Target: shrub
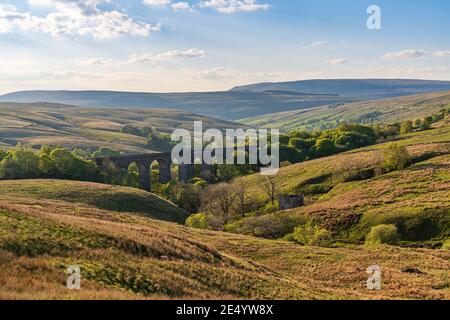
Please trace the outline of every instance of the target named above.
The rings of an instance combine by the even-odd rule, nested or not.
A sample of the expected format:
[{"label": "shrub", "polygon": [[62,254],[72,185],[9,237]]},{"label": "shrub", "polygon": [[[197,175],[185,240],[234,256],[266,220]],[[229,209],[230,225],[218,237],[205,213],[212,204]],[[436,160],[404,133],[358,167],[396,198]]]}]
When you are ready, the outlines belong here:
[{"label": "shrub", "polygon": [[372,227],[371,231],[367,234],[365,242],[366,245],[370,245],[391,244],[396,244],[400,240],[397,228],[395,225],[377,225],[379,226]]},{"label": "shrub", "polygon": [[291,237],[290,237],[293,241],[302,245],[315,246],[324,246],[329,244],[331,237],[330,232],[315,225],[310,221],[305,224],[296,227],[293,232]]},{"label": "shrub", "polygon": [[194,214],[187,218],[186,222],[185,223],[186,226],[199,229],[209,229],[210,227],[208,221],[208,217],[207,215],[202,213],[197,213],[199,214]]},{"label": "shrub", "polygon": [[386,171],[401,170],[406,167],[409,160],[409,154],[405,147],[401,146],[397,144],[392,144],[384,150],[384,160],[382,166]]},{"label": "shrub", "polygon": [[442,249],[449,250],[450,250],[450,239],[448,239],[445,241],[444,242],[442,246]]}]

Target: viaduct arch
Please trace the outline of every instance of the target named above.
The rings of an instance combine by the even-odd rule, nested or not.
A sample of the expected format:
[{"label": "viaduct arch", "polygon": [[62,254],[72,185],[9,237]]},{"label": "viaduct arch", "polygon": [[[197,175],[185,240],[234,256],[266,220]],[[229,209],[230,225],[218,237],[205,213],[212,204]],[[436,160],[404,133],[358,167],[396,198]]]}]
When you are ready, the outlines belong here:
[{"label": "viaduct arch", "polygon": [[[171,170],[172,162],[171,153],[153,153],[149,154],[130,155],[92,158],[90,160],[94,161],[100,168],[105,167],[111,163],[117,167],[122,169],[126,169],[135,162],[139,169],[139,176],[143,190],[151,191],[151,165],[154,161],[158,162],[160,171],[159,176],[159,183],[167,183],[172,179],[171,174]],[[178,178],[180,182],[187,182],[195,176],[194,165],[190,164],[181,164],[179,167],[179,174]],[[204,164],[201,164],[200,177],[210,182],[215,177],[216,173],[212,171],[212,166]]]}]

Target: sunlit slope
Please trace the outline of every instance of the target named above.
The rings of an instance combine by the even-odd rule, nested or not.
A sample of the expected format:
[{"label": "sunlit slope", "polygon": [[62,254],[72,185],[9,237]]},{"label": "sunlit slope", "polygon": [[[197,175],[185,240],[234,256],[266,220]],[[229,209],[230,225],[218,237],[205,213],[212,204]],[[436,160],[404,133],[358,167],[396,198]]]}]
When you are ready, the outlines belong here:
[{"label": "sunlit slope", "polygon": [[102,146],[122,151],[126,153],[143,153],[150,152],[146,145],[146,138],[119,132],[126,123],[138,127],[152,127],[160,132],[169,133],[181,128],[192,130],[194,121],[202,121],[205,128],[218,128],[218,129],[243,127],[242,125],[209,117],[197,115],[186,111],[164,109],[90,109],[58,104],[40,103],[28,104],[6,103],[0,103],[0,147],[5,148],[15,146],[19,143],[37,149],[44,145],[59,145],[71,149],[80,148],[93,151]]},{"label": "sunlit slope", "polygon": [[[257,215],[250,215],[233,225],[232,230],[242,233],[267,237],[281,237],[293,231],[294,227],[307,219],[311,219],[333,233],[334,240],[355,243],[363,243],[366,235],[372,227],[381,224],[395,224],[399,229],[401,237],[405,244],[435,247],[439,247],[450,235],[450,126],[444,122],[434,129],[410,134],[395,143],[405,146],[409,152],[411,165],[405,169],[385,174],[377,171],[383,159],[383,152],[391,143],[377,145],[333,156],[305,162],[281,168],[279,173],[274,179],[279,193],[288,194],[292,193],[305,195],[306,206],[288,211]],[[262,204],[267,203],[268,199],[261,186],[268,179],[258,174],[238,179],[235,183],[243,183],[247,186],[249,194]],[[267,223],[272,226],[266,229]]]},{"label": "sunlit slope", "polygon": [[[392,247],[370,248],[361,247],[329,248],[303,247],[282,241],[264,240],[245,236],[193,229],[136,215],[103,210],[79,204],[49,200],[12,197],[0,200],[0,261],[3,271],[0,275],[0,298],[5,299],[61,299],[88,299],[179,298],[288,299],[413,298],[446,299],[450,298],[449,286],[450,252],[442,250],[406,249]],[[366,268],[375,263],[379,264],[383,271],[383,290],[377,293],[366,289]],[[69,291],[65,286],[67,266],[76,264],[81,267],[82,276],[81,291]],[[421,273],[407,272],[408,268],[417,268]]]},{"label": "sunlit slope", "polygon": [[[317,159],[287,166],[280,168],[279,172],[274,178],[280,193],[301,192],[307,195],[327,192],[344,179],[358,179],[359,174],[369,171],[378,165],[383,159],[383,151],[393,143],[406,147],[411,157],[411,161],[415,162],[422,161],[441,155],[450,154],[450,123],[443,121],[437,125],[437,127],[430,130],[414,133],[406,135],[394,142],[390,142],[354,150],[336,155]],[[256,174],[239,178],[236,183],[243,181],[251,194],[261,201],[267,200],[261,185],[266,181],[265,177],[259,174]]]},{"label": "sunlit slope", "polygon": [[307,110],[301,110],[277,113],[251,118],[244,119],[239,121],[250,126],[278,128],[288,131],[291,130],[304,130],[323,129],[337,127],[340,122],[369,124],[374,123],[391,123],[422,118],[440,110],[441,108],[450,106],[450,91],[439,92],[407,96],[395,98],[342,104],[336,105],[325,106]]},{"label": "sunlit slope", "polygon": [[187,217],[187,213],[182,209],[170,202],[154,194],[138,189],[101,184],[89,182],[84,182],[60,180],[6,180],[0,181],[0,199],[13,197],[17,198],[58,200],[83,205],[88,205],[94,208],[97,208],[122,212],[132,212],[163,220],[183,223]]}]

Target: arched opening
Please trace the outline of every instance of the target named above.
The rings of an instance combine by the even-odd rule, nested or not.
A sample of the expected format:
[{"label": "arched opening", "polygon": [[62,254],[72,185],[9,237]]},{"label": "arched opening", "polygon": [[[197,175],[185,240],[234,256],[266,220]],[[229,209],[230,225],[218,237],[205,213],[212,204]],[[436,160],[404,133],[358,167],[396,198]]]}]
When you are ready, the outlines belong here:
[{"label": "arched opening", "polygon": [[160,166],[161,168],[159,161],[155,160],[150,163],[150,177],[153,185],[160,182]]}]

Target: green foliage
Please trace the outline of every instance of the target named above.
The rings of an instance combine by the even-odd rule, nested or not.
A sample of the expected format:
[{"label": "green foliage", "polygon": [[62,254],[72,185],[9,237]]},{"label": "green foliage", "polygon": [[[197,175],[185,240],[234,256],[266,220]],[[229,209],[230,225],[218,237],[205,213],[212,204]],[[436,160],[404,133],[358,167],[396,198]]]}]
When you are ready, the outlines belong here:
[{"label": "green foliage", "polygon": [[408,152],[405,147],[401,146],[397,144],[392,144],[385,149],[383,154],[384,158],[382,165],[383,169],[387,171],[401,170],[406,167],[410,157]]},{"label": "green foliage", "polygon": [[402,123],[400,130],[400,134],[404,135],[405,134],[412,132],[414,128],[414,125],[412,121],[406,121]]},{"label": "green foliage", "polygon": [[0,163],[0,179],[19,179],[42,178],[59,178],[75,180],[89,181],[101,181],[102,179],[100,170],[93,162],[82,159],[66,149],[46,146],[43,146],[40,151],[36,153],[19,145],[14,149],[8,151]]},{"label": "green foliage", "polygon": [[94,158],[101,157],[106,157],[121,156],[122,154],[121,152],[116,150],[105,147],[101,147],[96,151],[92,154],[93,159]]},{"label": "green foliage", "polygon": [[210,227],[208,223],[208,215],[201,213],[197,213],[199,214],[194,214],[188,217],[185,223],[187,227],[188,226],[193,228],[202,229],[209,229]]},{"label": "green foliage", "polygon": [[149,133],[147,141],[147,147],[153,150],[164,152],[169,152],[175,144],[171,141],[171,137],[169,134],[159,133],[153,131]]},{"label": "green foliage", "polygon": [[396,225],[379,225],[374,227],[373,227],[366,237],[365,245],[395,244],[400,240],[400,239]]},{"label": "green foliage", "polygon": [[39,156],[32,151],[31,149],[27,149],[19,145],[16,149],[10,150],[0,163],[0,179],[19,179],[39,177],[40,173],[39,166]]},{"label": "green foliage", "polygon": [[328,139],[320,139],[316,141],[316,143],[313,148],[313,153],[315,157],[319,157],[328,156],[336,153],[337,151],[336,147],[332,140]]},{"label": "green foliage", "polygon": [[450,239],[448,239],[445,241],[444,242],[442,246],[442,249],[449,250],[450,250]]},{"label": "green foliage", "polygon": [[306,224],[300,225],[295,228],[293,233],[289,237],[295,242],[302,245],[315,246],[325,246],[330,243],[331,236],[330,232],[325,229],[320,228],[319,226],[315,225],[309,220]]}]

